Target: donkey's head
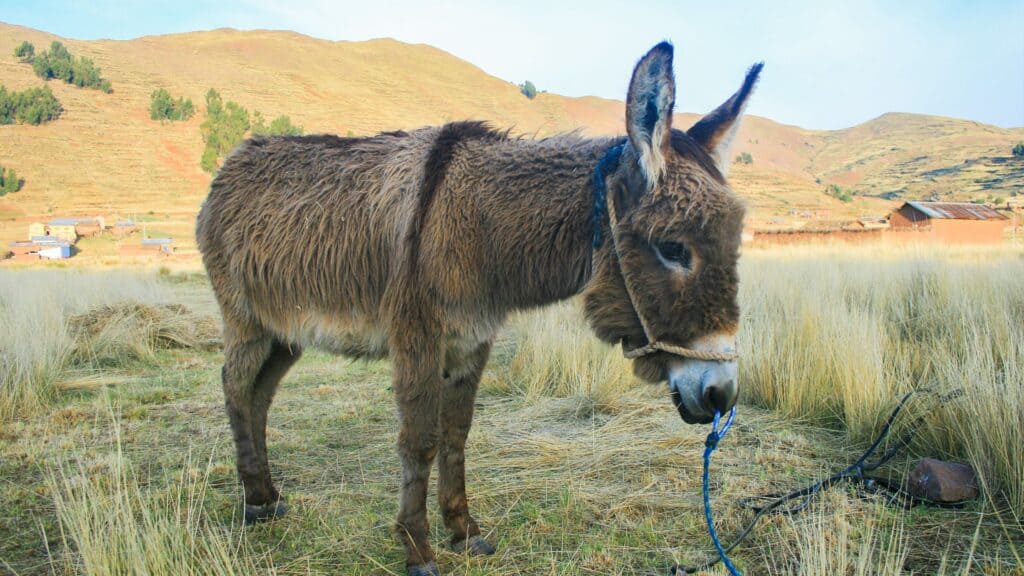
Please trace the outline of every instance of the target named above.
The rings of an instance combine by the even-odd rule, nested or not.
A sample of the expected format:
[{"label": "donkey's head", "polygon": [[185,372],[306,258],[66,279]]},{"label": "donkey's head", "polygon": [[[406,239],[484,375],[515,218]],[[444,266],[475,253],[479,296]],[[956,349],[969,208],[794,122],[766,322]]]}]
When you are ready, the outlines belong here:
[{"label": "donkey's head", "polygon": [[[726,183],[730,143],[738,129],[740,117],[762,66],[754,65],[737,93],[686,132],[671,128],[675,88],[672,66],[672,45],[661,42],[636,64],[626,102],[627,142],[606,158],[607,170],[600,175],[605,185],[612,238],[606,239],[596,255],[595,272],[585,294],[587,318],[600,338],[632,351],[650,343],[647,339],[707,352],[735,352],[739,316],[737,260],[741,241],[743,204]],[[660,350],[634,359],[634,372],[648,381],[668,381],[677,407],[684,420],[691,423],[710,421],[715,411],[727,412],[738,398],[736,361],[709,361],[684,358]]]}]

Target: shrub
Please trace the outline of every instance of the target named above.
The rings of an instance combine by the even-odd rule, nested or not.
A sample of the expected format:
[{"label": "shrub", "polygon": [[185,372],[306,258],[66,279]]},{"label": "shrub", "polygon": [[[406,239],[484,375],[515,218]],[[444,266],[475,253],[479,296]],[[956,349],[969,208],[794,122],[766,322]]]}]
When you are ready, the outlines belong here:
[{"label": "shrub", "polygon": [[843,189],[839,186],[835,184],[831,184],[826,187],[825,193],[830,196],[839,200],[845,203],[851,202],[853,199],[851,192]]},{"label": "shrub", "polygon": [[206,95],[206,117],[201,127],[205,147],[200,162],[202,169],[212,174],[217,171],[220,161],[245,138],[247,134],[256,135],[278,136],[301,135],[304,128],[292,124],[288,116],[282,115],[275,118],[267,125],[263,115],[258,111],[254,112],[251,120],[247,109],[232,101],[224,102],[218,92],[211,88]]},{"label": "shrub", "polygon": [[175,121],[186,120],[190,118],[194,115],[194,106],[191,99],[185,99],[181,97],[174,99],[168,91],[164,89],[158,89],[151,94],[151,101],[150,112],[152,120],[169,121]]},{"label": "shrub", "polygon": [[200,127],[205,147],[201,163],[202,168],[206,171],[212,173],[216,171],[219,159],[223,157],[242,141],[250,128],[250,122],[249,111],[235,102],[229,101],[225,104],[217,91],[211,88],[206,95],[206,118]]},{"label": "shrub", "polygon": [[528,80],[523,83],[519,85],[521,93],[529,99],[534,99],[538,92],[535,86],[531,81]]},{"label": "shrub", "polygon": [[735,162],[747,165],[749,165],[753,163],[752,155],[748,152],[744,152],[736,156]]},{"label": "shrub", "polygon": [[262,113],[256,111],[253,116],[252,135],[280,136],[295,136],[300,135],[304,132],[302,127],[293,125],[287,115],[282,115],[277,117],[272,120],[269,126],[265,125]]},{"label": "shrub", "polygon": [[14,51],[15,56],[20,59],[24,63],[30,63],[33,61],[35,52],[34,45],[27,41],[23,41]]},{"label": "shrub", "polygon": [[106,93],[112,93],[112,88],[109,81],[101,77],[101,70],[88,58],[73,56],[59,41],[54,41],[48,51],[44,51],[32,60],[33,69],[37,76],[47,80],[52,78],[59,79],[81,88],[91,88],[100,90]]},{"label": "shrub", "polygon": [[48,86],[27,89],[20,92],[8,92],[4,86],[0,86],[0,125],[6,124],[21,123],[36,125],[56,119],[63,111],[62,107]]},{"label": "shrub", "polygon": [[1020,142],[1016,145],[1015,145],[1012,151],[1013,155],[1017,157],[1024,157],[1024,142]]},{"label": "shrub", "polygon": [[[10,168],[7,173],[2,179],[3,194],[14,193],[20,190],[23,183],[18,177],[14,169]],[[0,174],[2,174],[2,169],[0,169]]]}]

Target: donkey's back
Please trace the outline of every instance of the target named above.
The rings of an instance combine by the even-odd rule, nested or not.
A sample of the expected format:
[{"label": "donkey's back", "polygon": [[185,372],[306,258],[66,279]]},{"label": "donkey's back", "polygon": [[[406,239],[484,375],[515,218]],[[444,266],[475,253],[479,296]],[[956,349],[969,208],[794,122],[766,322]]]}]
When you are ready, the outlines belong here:
[{"label": "donkey's back", "polygon": [[197,239],[208,274],[224,315],[225,329],[243,338],[267,333],[290,345],[323,347],[352,356],[383,356],[385,349],[377,315],[393,266],[402,256],[402,238],[416,204],[416,187],[422,176],[422,166],[438,129],[431,128],[410,132],[386,133],[368,138],[321,136],[250,138],[225,161],[198,216]]}]

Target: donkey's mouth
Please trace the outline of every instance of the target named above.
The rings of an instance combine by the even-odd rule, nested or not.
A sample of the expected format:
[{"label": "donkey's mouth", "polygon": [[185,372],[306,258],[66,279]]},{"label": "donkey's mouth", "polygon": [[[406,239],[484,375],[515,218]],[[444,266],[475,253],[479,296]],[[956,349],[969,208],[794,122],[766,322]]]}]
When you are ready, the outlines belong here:
[{"label": "donkey's mouth", "polygon": [[692,424],[701,424],[711,422],[716,410],[724,414],[729,411],[736,402],[738,396],[737,375],[737,366],[735,362],[724,362],[696,360],[670,362],[668,371],[669,385],[674,403],[680,415],[685,422]]}]

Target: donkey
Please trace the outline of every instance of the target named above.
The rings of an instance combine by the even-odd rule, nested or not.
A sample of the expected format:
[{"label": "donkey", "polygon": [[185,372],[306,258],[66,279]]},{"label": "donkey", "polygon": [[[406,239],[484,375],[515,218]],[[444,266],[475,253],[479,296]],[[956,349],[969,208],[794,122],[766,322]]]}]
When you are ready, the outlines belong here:
[{"label": "donkey", "polygon": [[432,463],[438,461],[438,503],[454,550],[476,554],[494,553],[469,511],[465,488],[464,451],[479,381],[497,331],[510,311],[537,307],[583,293],[585,315],[599,339],[624,347],[641,379],[668,382],[677,410],[688,423],[706,422],[736,403],[737,264],[744,206],[726,182],[730,145],[762,65],[752,67],[738,92],[686,132],[671,128],[675,89],[672,46],[665,41],[651,49],[635,66],[626,99],[626,137],[587,139],[575,132],[538,140],[513,138],[480,122],[462,122],[360,138],[327,135],[253,138],[239,146],[220,169],[197,219],[197,241],[224,320],[223,388],[244,492],[244,521],[251,523],[282,515],[287,509],[272,480],[267,454],[266,429],[268,410],[281,379],[310,345],[355,358],[390,358],[400,425],[397,446],[402,468],[396,535],[404,546],[409,576],[440,575],[428,537],[426,500]]}]

